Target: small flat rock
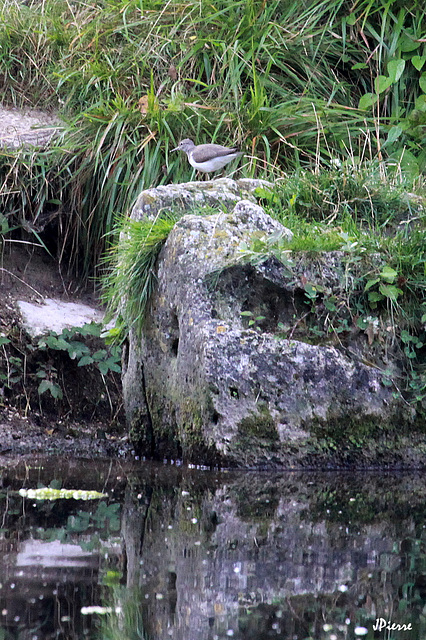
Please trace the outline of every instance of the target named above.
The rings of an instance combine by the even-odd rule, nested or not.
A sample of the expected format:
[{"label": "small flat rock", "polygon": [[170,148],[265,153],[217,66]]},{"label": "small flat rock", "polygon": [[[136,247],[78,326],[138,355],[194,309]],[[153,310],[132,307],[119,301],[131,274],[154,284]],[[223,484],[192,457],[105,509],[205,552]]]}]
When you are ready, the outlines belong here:
[{"label": "small flat rock", "polygon": [[33,109],[20,109],[13,107],[5,107],[0,104],[0,147],[15,148],[33,146],[42,148],[48,145],[53,136],[61,130],[64,125],[55,114]]},{"label": "small flat rock", "polygon": [[23,327],[31,337],[39,336],[54,331],[59,334],[66,328],[77,327],[82,327],[84,324],[92,322],[102,322],[104,316],[102,312],[90,306],[78,303],[68,302],[50,298],[45,298],[43,304],[38,304],[21,301],[17,302],[23,321]]}]

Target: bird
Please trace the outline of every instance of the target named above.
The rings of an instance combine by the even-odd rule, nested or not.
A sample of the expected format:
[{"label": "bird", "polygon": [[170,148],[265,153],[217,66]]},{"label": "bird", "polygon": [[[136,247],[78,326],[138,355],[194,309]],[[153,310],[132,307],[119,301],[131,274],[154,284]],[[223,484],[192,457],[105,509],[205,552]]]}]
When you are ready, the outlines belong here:
[{"label": "bird", "polygon": [[244,154],[235,147],[230,148],[220,145],[211,143],[207,144],[195,145],[191,139],[183,139],[176,148],[172,149],[172,151],[182,150],[187,154],[188,160],[192,167],[202,172],[207,173],[218,171],[230,162]]}]

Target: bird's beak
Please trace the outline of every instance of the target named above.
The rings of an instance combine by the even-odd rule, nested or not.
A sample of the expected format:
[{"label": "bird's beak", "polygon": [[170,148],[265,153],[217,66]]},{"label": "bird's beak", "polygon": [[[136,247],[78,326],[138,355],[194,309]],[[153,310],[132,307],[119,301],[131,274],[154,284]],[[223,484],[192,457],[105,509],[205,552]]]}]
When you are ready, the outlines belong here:
[{"label": "bird's beak", "polygon": [[172,148],[171,152],[178,150],[179,150],[179,147],[177,147],[173,149]]}]

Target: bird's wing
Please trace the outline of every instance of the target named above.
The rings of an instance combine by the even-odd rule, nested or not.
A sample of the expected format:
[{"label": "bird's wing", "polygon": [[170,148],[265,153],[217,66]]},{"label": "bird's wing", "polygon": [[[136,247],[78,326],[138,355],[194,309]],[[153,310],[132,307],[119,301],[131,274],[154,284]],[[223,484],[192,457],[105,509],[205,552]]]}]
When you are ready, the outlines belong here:
[{"label": "bird's wing", "polygon": [[212,159],[212,151],[214,151],[214,157],[221,157],[233,154],[238,153],[238,148],[228,148],[221,145],[211,145],[203,144],[198,146],[192,155],[195,162],[200,163],[206,162]]}]

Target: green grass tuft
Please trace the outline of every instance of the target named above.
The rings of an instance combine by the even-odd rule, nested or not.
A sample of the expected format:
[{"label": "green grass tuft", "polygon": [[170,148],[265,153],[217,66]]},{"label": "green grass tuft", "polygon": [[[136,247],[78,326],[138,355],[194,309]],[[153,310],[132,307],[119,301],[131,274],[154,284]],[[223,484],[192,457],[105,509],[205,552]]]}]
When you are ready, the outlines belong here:
[{"label": "green grass tuft", "polygon": [[121,240],[117,246],[112,247],[106,259],[108,265],[108,270],[103,280],[104,284],[104,300],[107,304],[109,318],[116,318],[116,323],[123,328],[123,333],[120,337],[124,337],[133,326],[140,333],[146,318],[149,307],[149,303],[156,284],[156,262],[160,251],[174,225],[180,216],[170,212],[163,212],[153,220],[147,220],[136,221],[126,218],[119,224]]}]

